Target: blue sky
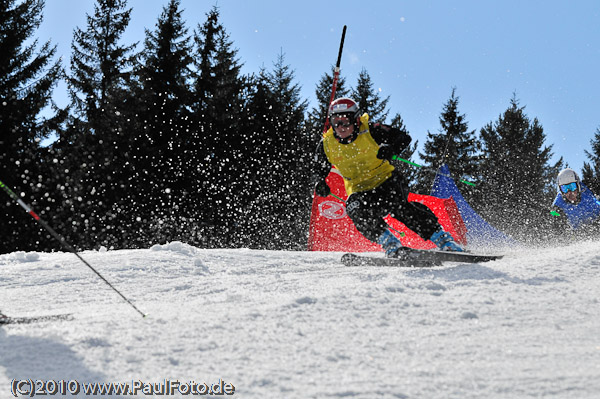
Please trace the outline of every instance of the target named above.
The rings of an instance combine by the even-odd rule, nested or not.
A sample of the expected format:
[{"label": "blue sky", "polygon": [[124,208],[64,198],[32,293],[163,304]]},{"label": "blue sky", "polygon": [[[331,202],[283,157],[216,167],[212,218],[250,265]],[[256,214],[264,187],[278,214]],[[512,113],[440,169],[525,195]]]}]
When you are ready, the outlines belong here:
[{"label": "blue sky", "polygon": [[[418,140],[420,152],[428,132],[438,133],[439,116],[454,86],[460,99],[459,111],[464,114],[471,130],[477,130],[494,121],[507,109],[514,92],[530,118],[537,118],[544,128],[548,145],[553,145],[554,161],[561,157],[579,172],[586,159],[584,150],[590,150],[590,142],[600,124],[600,2],[595,0],[563,1],[552,0],[454,1],[397,0],[391,1],[284,1],[182,0],[183,14],[190,32],[205,21],[206,13],[216,4],[220,10],[221,20],[236,48],[245,73],[258,72],[261,67],[271,68],[281,51],[285,54],[285,62],[292,67],[304,98],[314,104],[317,81],[335,64],[343,25],[348,26],[340,71],[350,86],[355,85],[359,73],[365,67],[382,96],[390,96],[390,116],[400,113],[414,140]],[[40,41],[50,40],[56,45],[66,67],[69,63],[72,33],[76,25],[84,29],[86,13],[93,14],[94,0],[46,0],[44,22],[36,34]],[[153,29],[167,0],[129,0],[128,5],[133,9],[131,22],[123,39],[125,43],[143,42],[145,28]],[[65,86],[58,86],[54,96],[63,106],[66,102]]]}]

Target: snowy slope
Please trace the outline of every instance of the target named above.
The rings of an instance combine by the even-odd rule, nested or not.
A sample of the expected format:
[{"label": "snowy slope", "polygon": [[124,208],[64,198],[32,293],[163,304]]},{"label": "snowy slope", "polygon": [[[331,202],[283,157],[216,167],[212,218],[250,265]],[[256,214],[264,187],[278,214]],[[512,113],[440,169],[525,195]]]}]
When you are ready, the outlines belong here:
[{"label": "snowy slope", "polygon": [[149,317],[143,318],[71,253],[15,253],[0,256],[0,310],[10,316],[73,313],[74,320],[0,326],[0,398],[9,398],[12,379],[162,383],[166,380],[213,384],[221,380],[235,387],[234,398],[600,398],[600,244],[591,242],[550,249],[529,249],[510,253],[502,260],[474,265],[454,264],[429,269],[347,268],[339,264],[340,253],[239,250],[201,250],[177,242],[144,250],[88,251],[81,255]]}]

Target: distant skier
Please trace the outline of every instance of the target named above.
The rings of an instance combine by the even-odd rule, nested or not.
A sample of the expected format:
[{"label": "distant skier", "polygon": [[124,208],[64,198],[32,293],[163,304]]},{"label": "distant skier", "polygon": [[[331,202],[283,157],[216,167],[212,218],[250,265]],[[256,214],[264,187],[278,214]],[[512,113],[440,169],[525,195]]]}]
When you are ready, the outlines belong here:
[{"label": "distant skier", "polygon": [[581,182],[574,169],[566,168],[559,173],[557,179],[558,193],[553,203],[553,214],[563,217],[571,228],[575,231],[585,233],[589,232],[590,228],[600,230],[600,201],[585,184]]},{"label": "distant skier", "polygon": [[402,244],[390,231],[384,217],[390,214],[424,239],[433,241],[441,250],[464,252],[463,248],[455,242],[452,236],[443,229],[434,213],[423,204],[408,201],[408,185],[405,179],[389,161],[409,145],[412,139],[405,132],[387,125],[376,123],[369,123],[369,117],[366,113],[361,116],[357,103],[350,98],[337,98],[329,107],[328,116],[331,127],[326,133],[318,146],[315,156],[315,193],[322,197],[328,196],[331,191],[325,180],[333,164],[343,177],[348,198],[346,204],[346,212],[360,233],[369,240],[382,246],[388,257],[398,257],[401,252]]}]

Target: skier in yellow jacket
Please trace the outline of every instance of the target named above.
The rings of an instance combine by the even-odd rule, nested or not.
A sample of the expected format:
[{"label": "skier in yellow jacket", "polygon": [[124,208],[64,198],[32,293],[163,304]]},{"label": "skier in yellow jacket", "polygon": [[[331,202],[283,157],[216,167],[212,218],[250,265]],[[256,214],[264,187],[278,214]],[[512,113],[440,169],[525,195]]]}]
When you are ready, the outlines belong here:
[{"label": "skier in yellow jacket", "polygon": [[367,113],[361,116],[357,103],[350,98],[339,98],[332,102],[328,112],[328,116],[331,127],[320,142],[315,155],[316,171],[316,180],[315,193],[323,198],[330,194],[330,189],[325,180],[333,164],[343,177],[347,194],[346,211],[359,232],[368,239],[381,245],[389,258],[401,256],[402,244],[390,231],[384,217],[390,214],[424,239],[433,241],[440,249],[459,252],[464,251],[442,227],[434,213],[423,204],[408,201],[408,183],[389,161],[409,145],[412,139],[405,132],[387,125],[369,123]]}]

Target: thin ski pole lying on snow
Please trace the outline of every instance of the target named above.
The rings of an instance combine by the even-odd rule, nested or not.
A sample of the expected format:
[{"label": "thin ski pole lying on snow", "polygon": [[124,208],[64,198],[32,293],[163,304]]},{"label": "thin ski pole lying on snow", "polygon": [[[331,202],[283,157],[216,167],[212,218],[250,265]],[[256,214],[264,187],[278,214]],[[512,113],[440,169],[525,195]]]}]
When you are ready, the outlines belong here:
[{"label": "thin ski pole lying on snow", "polygon": [[147,316],[142,312],[129,300],[109,282],[95,269],[85,260],[80,255],[75,248],[71,245],[60,235],[42,219],[26,204],[8,187],[0,180],[0,187],[28,213],[39,223],[55,238],[59,241],[64,248],[75,255],[101,279],[118,294],[143,317]]}]

